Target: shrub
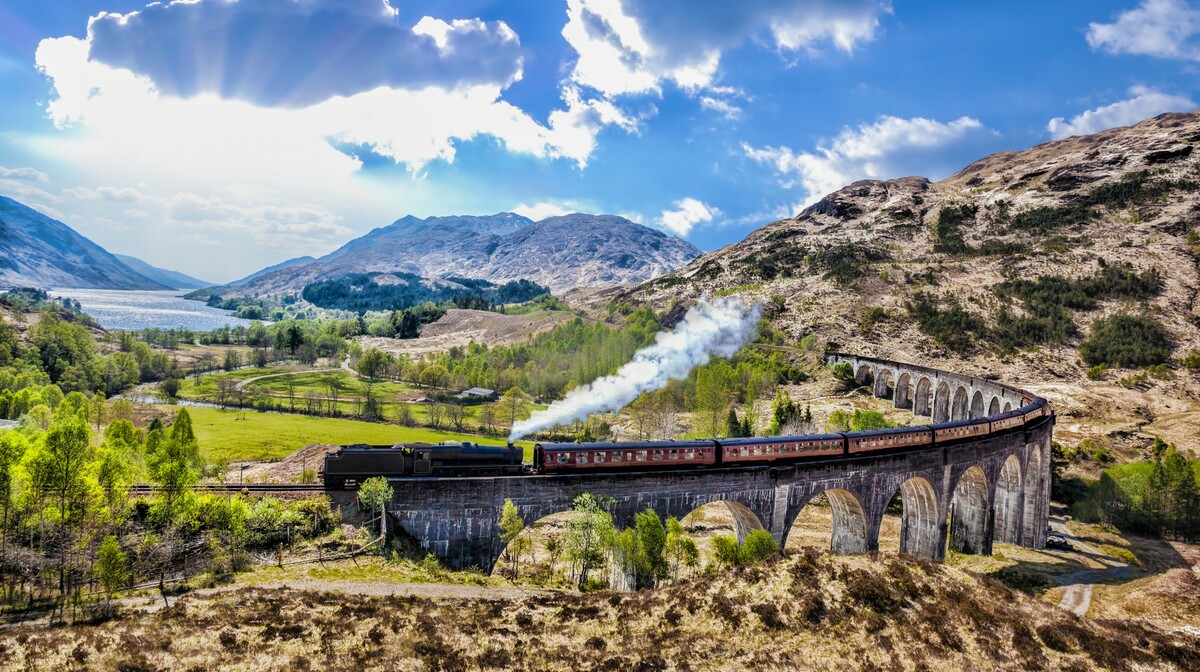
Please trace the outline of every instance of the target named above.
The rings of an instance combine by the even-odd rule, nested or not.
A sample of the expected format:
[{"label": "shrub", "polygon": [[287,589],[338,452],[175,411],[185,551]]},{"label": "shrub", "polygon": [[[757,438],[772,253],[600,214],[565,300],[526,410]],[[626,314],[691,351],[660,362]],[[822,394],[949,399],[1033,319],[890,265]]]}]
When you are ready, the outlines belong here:
[{"label": "shrub", "polygon": [[1181,360],[1180,364],[1189,371],[1195,371],[1200,370],[1200,350],[1192,350]]},{"label": "shrub", "polygon": [[1103,379],[1105,374],[1109,368],[1107,364],[1100,364],[1089,368],[1087,373],[1087,377],[1089,380],[1098,381]]},{"label": "shrub", "polygon": [[1118,314],[1109,318],[1097,320],[1093,323],[1091,336],[1079,345],[1080,354],[1086,363],[1093,365],[1105,364],[1116,367],[1136,367],[1157,365],[1166,362],[1171,352],[1171,345],[1165,329],[1154,318],[1125,314]]},{"label": "shrub", "polygon": [[976,340],[984,338],[988,335],[988,330],[982,319],[964,309],[955,301],[951,300],[948,307],[943,309],[939,299],[927,293],[919,292],[907,303],[906,307],[911,316],[917,321],[923,332],[942,345],[958,353],[964,353],[972,348]]},{"label": "shrub", "polygon": [[747,536],[741,550],[741,564],[752,564],[760,562],[776,552],[779,548],[772,535],[769,531],[759,529],[750,532]]}]

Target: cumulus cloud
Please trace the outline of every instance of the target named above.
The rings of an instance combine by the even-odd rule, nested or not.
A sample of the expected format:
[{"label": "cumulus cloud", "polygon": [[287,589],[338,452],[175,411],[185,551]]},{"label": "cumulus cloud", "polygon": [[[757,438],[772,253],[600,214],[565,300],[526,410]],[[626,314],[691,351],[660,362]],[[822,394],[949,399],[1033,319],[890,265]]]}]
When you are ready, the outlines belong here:
[{"label": "cumulus cloud", "polygon": [[805,205],[815,202],[825,195],[859,179],[887,179],[917,174],[936,177],[944,168],[941,153],[947,148],[994,135],[980,121],[966,116],[947,123],[919,117],[906,119],[885,115],[873,123],[845,129],[831,141],[818,147],[814,152],[795,151],[785,146],[756,148],[744,143],[743,150],[750,159],[771,167],[781,176],[785,187],[801,187],[804,191]]},{"label": "cumulus cloud", "polygon": [[49,181],[49,176],[45,173],[36,169],[29,167],[7,168],[0,165],[0,178],[36,182],[45,182]]},{"label": "cumulus cloud", "polygon": [[329,243],[349,235],[351,230],[340,223],[341,217],[319,207],[310,205],[288,206],[259,205],[228,202],[218,197],[207,197],[185,192],[173,196],[164,204],[168,222],[206,232],[227,231],[242,232],[251,236],[256,243],[278,247],[287,247],[299,242]]},{"label": "cumulus cloud", "polygon": [[1092,48],[1115,54],[1142,55],[1168,59],[1200,61],[1200,10],[1183,0],[1144,0],[1137,8],[1120,13],[1112,23],[1093,22],[1088,26],[1087,41]]},{"label": "cumulus cloud", "polygon": [[700,224],[711,222],[714,218],[720,215],[720,210],[694,198],[689,197],[676,201],[672,205],[673,209],[663,210],[660,219],[663,227],[681,237],[688,235],[694,227]]},{"label": "cumulus cloud", "polygon": [[120,188],[104,186],[94,189],[83,187],[78,187],[63,189],[62,194],[65,198],[78,201],[101,200],[114,202],[131,203],[140,202],[143,198],[142,194],[136,189],[128,187]]},{"label": "cumulus cloud", "polygon": [[509,85],[521,76],[522,62],[519,38],[505,23],[467,19],[448,22],[426,16],[414,25],[406,25],[388,0],[256,0],[252,2],[201,1],[157,3],[127,14],[100,13],[87,26],[92,59],[148,77],[163,94],[187,97],[208,93],[268,106],[308,106],[335,96],[348,96],[378,88],[420,89],[431,86]]},{"label": "cumulus cloud", "polygon": [[538,202],[531,205],[527,205],[523,203],[512,209],[512,212],[525,217],[536,222],[551,217],[561,216],[580,211],[568,203],[548,202]]},{"label": "cumulus cloud", "polygon": [[1117,127],[1130,125],[1165,112],[1176,112],[1191,111],[1197,109],[1197,103],[1185,96],[1168,94],[1143,86],[1135,86],[1130,89],[1131,98],[1085,111],[1067,120],[1063,117],[1054,118],[1048,123],[1047,128],[1053,138],[1058,139],[1076,135],[1086,135]]},{"label": "cumulus cloud", "polygon": [[875,37],[880,15],[890,11],[890,3],[877,0],[749,0],[737,3],[725,2],[698,3],[687,0],[568,0],[568,22],[561,33],[578,55],[570,76],[575,83],[593,88],[605,96],[659,91],[663,82],[670,81],[687,90],[700,90],[714,85],[723,52],[751,40],[761,40],[784,52],[815,52],[825,44],[846,52]]},{"label": "cumulus cloud", "polygon": [[718,113],[731,121],[740,118],[743,112],[742,108],[724,99],[711,96],[701,96],[700,101],[701,107]]}]

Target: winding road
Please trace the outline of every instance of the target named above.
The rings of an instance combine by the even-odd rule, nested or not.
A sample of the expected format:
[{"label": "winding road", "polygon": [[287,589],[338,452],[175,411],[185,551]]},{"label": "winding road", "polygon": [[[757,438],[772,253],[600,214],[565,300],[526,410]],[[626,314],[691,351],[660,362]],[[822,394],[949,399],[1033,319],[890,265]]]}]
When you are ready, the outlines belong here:
[{"label": "winding road", "polygon": [[1085,616],[1090,608],[1093,585],[1110,579],[1123,577],[1132,574],[1133,568],[1103,553],[1091,546],[1081,541],[1070,532],[1062,518],[1051,516],[1049,526],[1080,552],[1108,567],[1101,569],[1083,570],[1060,576],[1056,580],[1066,587],[1059,606],[1080,616]]}]

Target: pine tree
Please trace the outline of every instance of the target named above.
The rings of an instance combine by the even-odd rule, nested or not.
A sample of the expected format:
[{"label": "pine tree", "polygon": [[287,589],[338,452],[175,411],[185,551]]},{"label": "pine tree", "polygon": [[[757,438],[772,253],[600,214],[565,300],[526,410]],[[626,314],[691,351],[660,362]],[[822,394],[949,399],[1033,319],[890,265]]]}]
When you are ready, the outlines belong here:
[{"label": "pine tree", "polygon": [[737,438],[743,436],[742,431],[742,425],[737,416],[736,410],[730,407],[726,421],[726,436],[730,438]]}]

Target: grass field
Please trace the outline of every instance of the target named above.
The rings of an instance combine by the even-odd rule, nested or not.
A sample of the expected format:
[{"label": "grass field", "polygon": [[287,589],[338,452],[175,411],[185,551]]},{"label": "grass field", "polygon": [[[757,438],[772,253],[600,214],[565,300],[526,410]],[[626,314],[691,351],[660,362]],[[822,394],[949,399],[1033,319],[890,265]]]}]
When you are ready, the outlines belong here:
[{"label": "grass field", "polygon": [[[313,443],[347,444],[354,443],[433,442],[468,440],[499,445],[504,440],[491,437],[359,421],[347,419],[276,413],[262,413],[246,410],[224,410],[202,407],[188,407],[195,433],[206,459],[210,461],[256,461],[282,458],[303,447]],[[527,460],[532,450],[529,442],[519,442],[526,450]]]}]

